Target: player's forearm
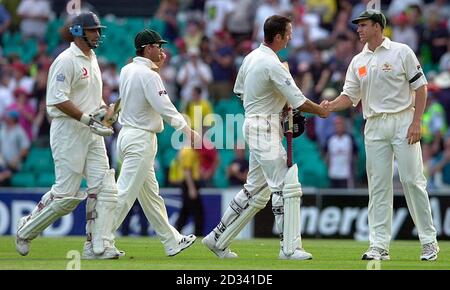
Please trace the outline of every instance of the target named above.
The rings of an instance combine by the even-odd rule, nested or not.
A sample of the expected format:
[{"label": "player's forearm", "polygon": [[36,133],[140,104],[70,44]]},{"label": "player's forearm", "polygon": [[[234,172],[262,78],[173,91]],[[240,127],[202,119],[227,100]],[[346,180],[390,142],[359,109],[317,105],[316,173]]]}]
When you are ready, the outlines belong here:
[{"label": "player's forearm", "polygon": [[311,113],[316,115],[323,116],[327,115],[327,111],[325,109],[318,105],[308,99],[307,99],[298,109],[303,112]]},{"label": "player's forearm", "polygon": [[329,103],[329,110],[333,112],[340,111],[346,109],[352,105],[352,103],[348,96],[344,95],[341,95]]},{"label": "player's forearm", "polygon": [[422,120],[422,117],[425,109],[427,96],[427,87],[424,85],[416,90],[415,105],[415,110],[413,120],[413,122],[420,124],[421,124]]},{"label": "player's forearm", "polygon": [[69,100],[55,105],[55,107],[67,115],[77,120],[80,120],[83,114],[73,103],[73,102]]}]

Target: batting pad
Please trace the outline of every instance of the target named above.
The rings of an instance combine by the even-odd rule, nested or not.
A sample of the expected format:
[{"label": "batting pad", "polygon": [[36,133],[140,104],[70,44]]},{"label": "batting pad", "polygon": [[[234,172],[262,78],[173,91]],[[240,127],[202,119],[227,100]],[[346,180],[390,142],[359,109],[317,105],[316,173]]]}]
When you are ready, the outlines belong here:
[{"label": "batting pad", "polygon": [[216,243],[216,247],[219,249],[226,249],[230,245],[232,241],[247,224],[255,215],[258,212],[265,207],[271,196],[270,188],[266,187],[251,198],[248,207],[244,209],[238,217],[231,224],[226,227],[225,231],[221,234]]},{"label": "batting pad", "polygon": [[110,169],[105,174],[100,191],[97,195],[97,199],[95,205],[95,210],[96,214],[92,229],[92,238],[93,250],[95,254],[102,254],[105,250],[105,246],[104,241],[108,241],[110,239],[114,220],[114,214],[118,200],[117,193],[118,193],[115,181],[115,173],[114,169]]},{"label": "batting pad", "polygon": [[29,220],[19,229],[18,228],[17,236],[22,239],[31,240],[35,238],[50,225],[54,222],[59,218],[73,211],[77,206],[81,202],[86,198],[86,193],[80,192],[74,197],[69,197],[58,199],[53,199],[40,210],[32,214]]},{"label": "batting pad", "polygon": [[301,246],[300,217],[300,205],[302,193],[301,186],[298,180],[298,168],[295,163],[288,171],[285,178],[285,184],[283,189],[284,207],[283,239],[283,252],[288,256],[292,255],[297,248]]}]

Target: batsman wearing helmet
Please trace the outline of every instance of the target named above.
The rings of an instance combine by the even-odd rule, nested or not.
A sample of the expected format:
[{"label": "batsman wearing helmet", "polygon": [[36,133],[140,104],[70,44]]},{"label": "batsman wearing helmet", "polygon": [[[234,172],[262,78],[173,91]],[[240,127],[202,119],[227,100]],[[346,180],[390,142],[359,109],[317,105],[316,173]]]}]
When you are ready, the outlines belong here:
[{"label": "batsman wearing helmet", "polygon": [[[296,85],[288,70],[280,61],[276,53],[286,47],[292,36],[292,27],[291,20],[283,16],[273,15],[264,22],[264,43],[246,56],[239,70],[234,88],[234,92],[242,99],[245,111],[245,119],[243,129],[245,139],[250,148],[249,169],[247,180],[243,188],[233,199],[218,225],[203,239],[202,243],[220,258],[237,258],[236,254],[229,249],[230,243],[259,210],[264,209],[272,194],[272,206],[275,217],[275,224],[281,239],[280,259],[306,260],[312,258],[311,254],[303,250],[301,242],[300,227],[300,200],[302,193],[301,185],[298,180],[298,172],[296,164],[289,168],[287,162],[287,154],[282,144],[283,133],[281,123],[281,117],[284,107],[297,109],[324,117],[328,117],[328,112],[318,105],[307,99]],[[291,120],[288,130],[291,134],[294,127]]]},{"label": "batsman wearing helmet", "polygon": [[[102,80],[96,56],[93,50],[99,46],[102,26],[96,14],[89,12],[75,16],[69,29],[75,40],[57,57],[50,67],[47,86],[47,112],[52,119],[50,133],[50,142],[55,165],[55,182],[50,191],[46,193],[31,214],[19,220],[16,242],[16,250],[22,255],[28,255],[30,242],[56,220],[74,210],[80,202],[87,198],[87,227],[87,240],[84,245],[82,258],[87,259],[112,259],[124,254],[115,248],[110,236],[114,212],[117,201],[117,193],[114,170],[110,170],[103,137],[113,134],[112,124],[117,117],[118,108],[106,107],[102,99]],[[79,190],[83,176],[87,181],[87,193]]]}]

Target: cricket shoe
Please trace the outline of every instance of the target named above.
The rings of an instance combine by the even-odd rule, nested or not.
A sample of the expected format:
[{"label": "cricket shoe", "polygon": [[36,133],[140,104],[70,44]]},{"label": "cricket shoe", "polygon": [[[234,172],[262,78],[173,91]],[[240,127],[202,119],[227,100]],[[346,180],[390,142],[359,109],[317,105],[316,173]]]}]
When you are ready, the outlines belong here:
[{"label": "cricket shoe", "polygon": [[378,247],[369,247],[369,248],[362,256],[362,260],[390,260],[390,257],[388,251]]},{"label": "cricket shoe", "polygon": [[437,259],[438,258],[438,254],[440,250],[437,242],[431,242],[433,243],[428,243],[423,245],[422,248],[422,253],[420,257],[421,260],[424,261],[433,261]]},{"label": "cricket shoe", "polygon": [[[16,246],[16,250],[20,255],[25,256],[29,253],[30,247],[30,241],[26,239],[22,239],[17,236],[19,235],[16,235],[15,246]],[[20,218],[17,225],[17,231],[19,231],[27,221],[27,216],[23,216],[25,217]]]},{"label": "cricket shoe", "polygon": [[286,255],[282,249],[280,249],[279,258],[279,259],[286,260],[312,260],[313,256],[309,253],[305,251],[305,250],[301,248],[297,248],[292,255]]},{"label": "cricket shoe", "polygon": [[113,259],[118,259],[119,257],[118,250],[114,247],[109,247],[105,248],[105,251],[101,254],[96,254],[94,253],[92,243],[88,241],[86,241],[84,245],[82,256],[82,259],[87,260],[95,260],[100,259],[98,260]]},{"label": "cricket shoe", "polygon": [[115,242],[113,241],[111,244],[111,248],[115,250],[119,258],[120,257],[124,257],[126,255],[125,251],[121,250],[120,250],[115,246]]},{"label": "cricket shoe", "polygon": [[214,232],[212,232],[202,239],[202,244],[204,245],[210,250],[217,256],[220,258],[226,258],[224,259],[231,258],[238,258],[238,255],[230,250],[228,247],[226,249],[222,250],[217,248],[216,246],[216,242],[214,236]]},{"label": "cricket shoe", "polygon": [[166,252],[167,256],[171,257],[176,255],[178,254],[185,249],[189,247],[195,242],[196,238],[196,236],[192,234],[191,235],[185,236],[182,237],[182,238],[175,247],[173,247],[166,249]]}]

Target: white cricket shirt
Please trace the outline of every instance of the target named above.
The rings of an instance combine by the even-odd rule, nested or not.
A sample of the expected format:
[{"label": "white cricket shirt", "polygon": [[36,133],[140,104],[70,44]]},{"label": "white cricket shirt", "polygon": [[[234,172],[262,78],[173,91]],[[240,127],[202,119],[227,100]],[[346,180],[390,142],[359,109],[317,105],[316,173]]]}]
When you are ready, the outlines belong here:
[{"label": "white cricket shirt", "polygon": [[417,58],[411,48],[404,44],[391,41],[387,36],[383,42],[374,52],[370,51],[367,44],[363,48],[362,52],[355,56],[352,60],[347,71],[345,83],[342,94],[347,95],[355,106],[362,100],[362,105],[364,118],[368,118],[385,113],[397,113],[414,106],[414,91],[428,83]]},{"label": "white cricket shirt", "polygon": [[297,86],[289,71],[285,68],[274,51],[263,44],[246,56],[239,70],[233,92],[242,98],[246,116],[257,115],[268,115],[280,113],[287,102],[295,108],[301,106],[306,100],[306,98]]},{"label": "white cricket shirt", "polygon": [[73,41],[70,46],[58,56],[52,64],[49,71],[47,86],[47,93],[46,98],[47,110],[51,118],[62,117],[68,116],[54,106],[55,105],[69,100],[84,113],[89,114],[95,111],[103,104],[102,95],[102,80],[100,71],[95,53],[91,49],[91,57],[86,56]]},{"label": "white cricket shirt", "polygon": [[178,131],[188,124],[183,117],[177,110],[170,100],[161,78],[159,74],[151,69],[157,66],[149,59],[142,57],[135,57],[131,63],[121,69],[120,76],[119,94],[120,92],[122,110],[119,116],[119,124],[158,133],[164,130],[163,119]]}]

